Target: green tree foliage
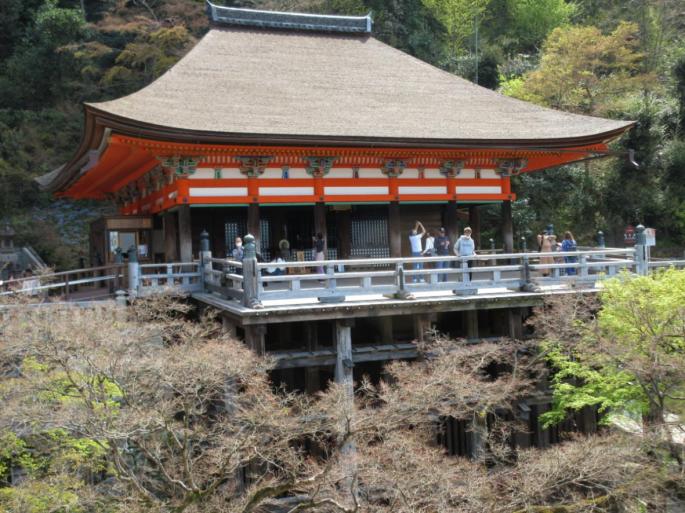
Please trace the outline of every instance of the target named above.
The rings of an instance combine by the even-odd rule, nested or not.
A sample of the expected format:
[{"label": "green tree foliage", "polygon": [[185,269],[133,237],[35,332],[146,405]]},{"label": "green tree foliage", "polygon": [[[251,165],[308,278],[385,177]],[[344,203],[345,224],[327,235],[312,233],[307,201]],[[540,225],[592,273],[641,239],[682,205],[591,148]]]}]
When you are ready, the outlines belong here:
[{"label": "green tree foliage", "polygon": [[683,55],[675,64],[673,68],[673,74],[675,85],[675,98],[677,102],[678,116],[678,132],[681,137],[685,135],[685,55]]},{"label": "green tree foliage", "polygon": [[443,26],[433,15],[431,11],[424,5],[423,0],[366,0],[366,4],[372,12],[374,17],[374,34],[381,40],[392,46],[407,52],[435,65],[442,63],[446,52],[444,44],[445,30]]},{"label": "green tree foliage", "polygon": [[128,44],[116,59],[116,65],[110,68],[103,77],[103,84],[111,84],[124,81],[128,84],[138,83],[142,86],[155,79],[174,64],[182,55],[186,47],[191,41],[190,35],[185,27],[177,26],[170,28],[162,28],[149,34],[143,34],[134,41]]},{"label": "green tree foliage", "polygon": [[532,51],[539,47],[553,29],[566,25],[570,22],[576,11],[576,4],[567,2],[563,0],[507,0],[508,18],[512,23],[505,29],[507,34],[516,41],[521,49]]},{"label": "green tree foliage", "polygon": [[37,12],[33,23],[10,58],[4,63],[0,80],[0,108],[21,106],[27,108],[41,107],[63,97],[69,91],[64,89],[64,81],[68,83],[74,70],[74,60],[72,55],[64,49],[65,45],[78,39],[83,35],[84,21],[81,10],[60,8],[55,0],[47,0]]},{"label": "green tree foliage", "polygon": [[595,27],[579,27],[573,26],[554,29],[545,42],[539,68],[524,76],[527,97],[537,99],[541,102],[555,108],[586,113],[605,113],[611,109],[615,101],[621,101],[628,95],[635,93],[645,86],[650,77],[640,73],[640,65],[644,56],[639,50],[638,27],[631,23],[621,23],[611,34],[604,35]]},{"label": "green tree foliage", "polygon": [[[562,421],[569,411],[578,410],[588,406],[598,406],[600,411],[617,413],[630,412],[641,415],[648,424],[663,425],[669,407],[680,412],[685,398],[682,393],[685,388],[685,271],[672,269],[648,276],[638,277],[622,276],[606,283],[597,306],[576,298],[552,306],[552,316],[569,329],[543,329],[547,340],[548,358],[555,371],[553,380],[554,408],[544,419],[550,424]],[[593,316],[593,310],[598,307],[597,313]]]},{"label": "green tree foliage", "polygon": [[431,10],[438,21],[444,26],[447,36],[447,44],[450,51],[450,55],[455,59],[467,50],[467,42],[474,32],[476,24],[482,19],[486,12],[487,6],[490,0],[423,0],[424,5]]},{"label": "green tree foliage", "polygon": [[664,167],[667,186],[666,194],[670,200],[667,205],[668,210],[667,215],[670,215],[674,222],[673,229],[677,230],[679,238],[685,238],[685,140],[673,140],[666,147],[663,154]]},{"label": "green tree foliage", "polygon": [[0,62],[12,54],[13,50],[20,42],[28,25],[33,21],[33,14],[43,2],[43,0],[4,0],[2,6],[2,16],[0,16]]}]

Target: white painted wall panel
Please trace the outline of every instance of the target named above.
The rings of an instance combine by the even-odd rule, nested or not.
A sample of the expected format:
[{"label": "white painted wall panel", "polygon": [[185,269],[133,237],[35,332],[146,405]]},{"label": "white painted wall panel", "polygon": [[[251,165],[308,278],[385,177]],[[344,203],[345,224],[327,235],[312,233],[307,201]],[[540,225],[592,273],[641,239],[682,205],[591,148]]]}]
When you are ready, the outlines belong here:
[{"label": "white painted wall panel", "polygon": [[234,197],[247,196],[248,192],[246,187],[189,187],[189,193],[191,197]]},{"label": "white painted wall panel", "polygon": [[337,196],[350,195],[358,196],[361,195],[382,195],[390,193],[388,187],[380,186],[375,187],[325,187],[324,190],[325,195]]}]

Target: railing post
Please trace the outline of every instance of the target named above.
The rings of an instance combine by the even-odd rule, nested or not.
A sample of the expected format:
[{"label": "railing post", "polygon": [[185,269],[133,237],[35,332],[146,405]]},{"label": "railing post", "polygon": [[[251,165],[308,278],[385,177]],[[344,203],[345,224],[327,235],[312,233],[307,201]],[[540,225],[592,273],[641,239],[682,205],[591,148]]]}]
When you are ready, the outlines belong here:
[{"label": "railing post", "polygon": [[137,249],[135,246],[131,246],[128,251],[128,280],[129,296],[133,298],[137,296],[139,291],[140,269],[137,257]]},{"label": "railing post", "polygon": [[601,231],[601,230],[597,232],[597,244],[599,249],[605,249],[606,246],[605,239],[603,231]]},{"label": "railing post", "polygon": [[460,263],[458,264],[461,269],[461,283],[465,286],[460,289],[454,289],[453,292],[456,295],[466,295],[473,294],[477,293],[477,289],[471,288],[471,278],[470,274],[469,261],[468,257],[461,257]]},{"label": "railing post", "polygon": [[496,260],[494,257],[496,254],[496,250],[494,237],[489,239],[490,247],[490,251],[493,258],[489,261],[489,265],[494,266],[497,264]]},{"label": "railing post", "polygon": [[467,288],[470,283],[471,279],[469,271],[468,261],[465,257],[461,262],[462,276],[462,282],[467,286]]},{"label": "railing post", "polygon": [[336,303],[345,301],[345,296],[340,294],[337,290],[337,281],[335,278],[335,267],[329,263],[326,267],[327,283],[327,289],[326,294],[321,296],[317,298],[319,302],[328,303]]},{"label": "railing post", "polygon": [[396,264],[395,279],[397,290],[394,296],[398,299],[414,299],[414,297],[411,293],[406,290],[406,277],[404,271],[403,264],[400,262]]},{"label": "railing post", "polygon": [[[605,237],[603,231],[599,230],[597,233],[597,241],[598,249],[604,249],[606,248]],[[606,260],[606,255],[604,254],[598,254],[595,258],[602,260]],[[607,267],[602,267],[601,269],[603,270],[608,269]]]},{"label": "railing post", "polygon": [[[114,260],[116,276],[113,284],[110,285],[110,293],[113,293],[123,287],[122,279],[125,272],[123,254],[121,248],[117,247],[114,252]],[[95,274],[92,276],[95,277]]]},{"label": "railing post", "polygon": [[588,259],[587,255],[583,254],[581,254],[579,258],[580,264],[580,277],[582,278],[586,278],[589,276]]},{"label": "railing post", "polygon": [[639,224],[636,228],[635,260],[636,264],[636,273],[639,275],[648,275],[649,262],[648,249],[646,245],[645,225]]},{"label": "railing post", "polygon": [[207,231],[203,230],[200,235],[200,251],[199,260],[200,282],[203,290],[204,290],[206,281],[205,274],[207,272],[211,273],[212,269],[212,261],[211,263],[212,254],[209,242],[209,235]]},{"label": "railing post", "polygon": [[249,234],[244,237],[243,268],[243,305],[249,308],[256,309],[263,307],[259,299],[259,286],[257,276],[259,270],[257,264],[255,239],[253,235]]},{"label": "railing post", "polygon": [[526,238],[522,236],[521,239],[521,251],[523,255],[521,259],[521,278],[522,282],[521,289],[523,291],[533,291],[535,288],[531,281],[530,265],[529,258],[527,255],[527,243]]},{"label": "railing post", "polygon": [[69,274],[68,271],[65,275],[65,299],[68,301],[70,298],[70,289]]},{"label": "railing post", "polygon": [[125,291],[118,289],[115,293],[115,318],[120,321],[126,321],[126,308],[128,301]]},{"label": "railing post", "polygon": [[171,287],[175,285],[174,283],[173,274],[173,264],[169,263],[167,263],[166,267],[167,275],[166,282],[167,286]]}]

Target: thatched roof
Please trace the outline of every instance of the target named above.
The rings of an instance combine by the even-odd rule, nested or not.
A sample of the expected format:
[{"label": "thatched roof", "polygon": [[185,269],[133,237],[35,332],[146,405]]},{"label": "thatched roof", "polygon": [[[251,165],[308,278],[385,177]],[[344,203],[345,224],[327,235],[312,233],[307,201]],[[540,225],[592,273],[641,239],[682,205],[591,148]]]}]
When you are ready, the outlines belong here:
[{"label": "thatched roof", "polygon": [[96,111],[127,119],[135,123],[201,133],[318,138],[372,139],[511,142],[533,141],[537,144],[560,139],[595,138],[626,129],[629,123],[555,111],[501,95],[434,67],[368,36],[232,27],[213,29],[177,64],[152,84],[129,96],[103,103],[90,104]]}]

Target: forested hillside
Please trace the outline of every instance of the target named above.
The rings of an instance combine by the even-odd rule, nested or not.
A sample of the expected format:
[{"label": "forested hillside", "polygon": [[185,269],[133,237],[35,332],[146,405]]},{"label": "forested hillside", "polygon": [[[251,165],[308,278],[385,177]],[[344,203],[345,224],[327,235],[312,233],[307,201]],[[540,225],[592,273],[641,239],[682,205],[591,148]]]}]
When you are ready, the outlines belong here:
[{"label": "forested hillside", "polygon": [[[230,5],[337,13],[373,13],[375,37],[433,64],[509,95],[564,110],[639,121],[638,127],[616,146],[618,157],[521,177],[515,187],[520,199],[515,205],[515,221],[520,237],[552,221],[559,230],[573,229],[581,243],[589,243],[598,228],[609,234],[609,242],[617,244],[625,224],[639,222],[658,228],[660,248],[685,247],[685,5],[679,0],[388,0],[242,0]],[[21,237],[57,266],[71,266],[84,247],[85,223],[99,214],[103,205],[80,204],[52,199],[38,190],[33,178],[63,164],[77,147],[81,131],[81,102],[115,98],[136,90],[155,79],[181,57],[207,29],[204,2],[199,0],[3,0],[0,15],[0,208],[3,216],[11,217]],[[639,168],[632,166],[625,155],[627,149],[634,149]],[[497,215],[491,211],[492,226]]]}]

